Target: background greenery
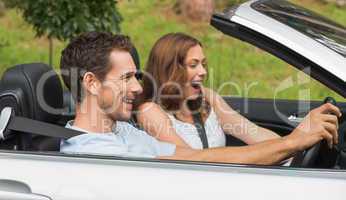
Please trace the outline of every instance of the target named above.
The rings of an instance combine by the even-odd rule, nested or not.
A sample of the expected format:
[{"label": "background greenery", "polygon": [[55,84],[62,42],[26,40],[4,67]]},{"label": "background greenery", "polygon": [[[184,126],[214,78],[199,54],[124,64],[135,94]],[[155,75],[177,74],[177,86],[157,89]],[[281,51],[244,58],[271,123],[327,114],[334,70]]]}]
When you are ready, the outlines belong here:
[{"label": "background greenery", "polygon": [[[156,40],[164,34],[171,32],[183,32],[191,34],[202,41],[209,64],[209,78],[205,83],[225,95],[229,95],[268,98],[301,99],[322,99],[326,96],[333,96],[340,100],[345,100],[316,81],[310,80],[307,76],[303,76],[304,82],[309,82],[300,86],[297,82],[300,76],[297,70],[278,59],[250,45],[224,35],[205,23],[190,22],[180,16],[177,16],[173,10],[174,0],[123,0],[116,4],[123,18],[121,25],[122,33],[130,35],[140,53],[142,66],[144,66],[150,50]],[[48,41],[45,37],[41,38],[36,38],[32,27],[25,22],[16,10],[7,9],[0,18],[0,73],[2,74],[6,68],[22,63],[35,62],[43,62],[48,63]],[[293,0],[293,2],[309,8],[346,26],[346,13],[345,8],[339,8],[333,4],[317,2],[312,0]],[[53,66],[58,69],[61,50],[65,47],[66,42],[54,41],[54,47]],[[278,93],[274,91],[285,80],[291,78],[295,81],[295,85]],[[221,8],[224,4],[217,3],[217,7]],[[230,84],[224,86],[225,81]],[[251,86],[250,90],[245,89]],[[302,96],[302,90],[305,95]]]}]

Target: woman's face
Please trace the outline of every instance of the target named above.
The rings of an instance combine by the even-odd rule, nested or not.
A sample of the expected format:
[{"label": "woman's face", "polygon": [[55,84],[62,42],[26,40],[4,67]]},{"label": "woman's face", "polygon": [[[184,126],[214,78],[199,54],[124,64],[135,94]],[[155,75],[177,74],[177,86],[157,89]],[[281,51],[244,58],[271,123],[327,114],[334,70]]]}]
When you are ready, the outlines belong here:
[{"label": "woman's face", "polygon": [[184,98],[187,99],[195,99],[199,96],[202,91],[202,84],[207,74],[206,68],[207,64],[207,62],[201,46],[200,45],[196,45],[196,46],[190,48],[187,54],[184,64],[186,68],[187,72],[187,81],[183,88],[184,94]]}]

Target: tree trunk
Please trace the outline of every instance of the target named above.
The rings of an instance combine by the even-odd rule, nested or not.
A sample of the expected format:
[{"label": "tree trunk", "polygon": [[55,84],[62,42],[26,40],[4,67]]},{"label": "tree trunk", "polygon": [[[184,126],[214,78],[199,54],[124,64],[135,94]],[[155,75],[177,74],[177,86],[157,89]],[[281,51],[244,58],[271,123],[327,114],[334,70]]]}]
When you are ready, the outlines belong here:
[{"label": "tree trunk", "polygon": [[336,5],[341,6],[346,6],[346,0],[325,0],[323,1],[335,3]]},{"label": "tree trunk", "polygon": [[346,0],[336,0],[337,5],[342,6],[346,6]]},{"label": "tree trunk", "polygon": [[177,0],[177,3],[176,8],[177,8],[179,13],[180,13],[186,18],[195,21],[209,21],[214,10],[215,4],[214,5],[214,0]]},{"label": "tree trunk", "polygon": [[53,40],[50,36],[48,39],[49,39],[49,66],[52,67],[53,67],[52,64],[53,60],[52,62],[53,58]]},{"label": "tree trunk", "polygon": [[5,13],[5,7],[4,3],[0,0],[0,17],[2,17]]}]

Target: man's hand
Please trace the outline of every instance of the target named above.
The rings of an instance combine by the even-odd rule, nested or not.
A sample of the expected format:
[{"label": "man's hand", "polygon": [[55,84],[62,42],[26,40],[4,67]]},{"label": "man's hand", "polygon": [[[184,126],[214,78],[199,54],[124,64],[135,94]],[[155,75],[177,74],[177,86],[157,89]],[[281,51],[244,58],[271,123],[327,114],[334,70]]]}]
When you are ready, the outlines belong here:
[{"label": "man's hand", "polygon": [[338,143],[338,118],[342,115],[339,109],[335,106],[329,103],[327,103],[311,111],[292,133],[286,137],[294,145],[297,150],[304,150],[312,146],[318,142],[325,139],[331,149],[333,145]]}]

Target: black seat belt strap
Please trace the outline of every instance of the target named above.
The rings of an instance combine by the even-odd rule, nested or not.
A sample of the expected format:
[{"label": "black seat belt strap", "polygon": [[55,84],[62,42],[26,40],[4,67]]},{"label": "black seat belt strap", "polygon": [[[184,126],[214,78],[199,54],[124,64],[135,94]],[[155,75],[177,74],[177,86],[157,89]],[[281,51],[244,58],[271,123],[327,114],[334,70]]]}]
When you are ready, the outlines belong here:
[{"label": "black seat belt strap", "polygon": [[203,149],[208,148],[209,148],[208,140],[207,137],[205,129],[202,118],[201,114],[199,112],[194,114],[193,113],[193,118],[195,126],[197,130],[203,146]]},{"label": "black seat belt strap", "polygon": [[[9,130],[23,132],[40,135],[58,138],[64,139],[68,139],[75,136],[80,135],[85,133],[83,132],[74,130],[62,127],[56,125],[43,122],[34,120],[27,118],[15,116],[12,116],[9,121],[7,125],[6,130]],[[4,135],[6,137],[5,132]]]}]

